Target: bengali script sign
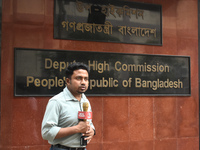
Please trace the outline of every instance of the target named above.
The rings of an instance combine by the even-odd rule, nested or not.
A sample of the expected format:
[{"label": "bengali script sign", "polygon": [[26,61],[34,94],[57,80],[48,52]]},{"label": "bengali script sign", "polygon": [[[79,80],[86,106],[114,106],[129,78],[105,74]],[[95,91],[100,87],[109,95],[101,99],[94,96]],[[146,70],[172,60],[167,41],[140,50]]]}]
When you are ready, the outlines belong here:
[{"label": "bengali script sign", "polygon": [[91,70],[87,95],[102,96],[129,96],[127,95],[135,96],[139,95],[144,96],[189,96],[191,92],[190,91],[190,57],[183,56],[150,55],[115,53],[85,52],[81,51],[57,50],[47,50],[31,49],[15,48],[15,90],[14,92],[15,96],[51,96],[60,92],[65,86],[66,77],[65,76],[65,69],[70,63],[77,62],[82,62],[88,65]]},{"label": "bengali script sign", "polygon": [[54,0],[54,38],[59,39],[85,40],[107,42],[130,43],[140,44],[157,45],[162,45],[162,9],[160,5],[157,5],[141,3],[124,1],[117,1],[113,0],[109,1],[104,0],[98,1],[100,0]]}]

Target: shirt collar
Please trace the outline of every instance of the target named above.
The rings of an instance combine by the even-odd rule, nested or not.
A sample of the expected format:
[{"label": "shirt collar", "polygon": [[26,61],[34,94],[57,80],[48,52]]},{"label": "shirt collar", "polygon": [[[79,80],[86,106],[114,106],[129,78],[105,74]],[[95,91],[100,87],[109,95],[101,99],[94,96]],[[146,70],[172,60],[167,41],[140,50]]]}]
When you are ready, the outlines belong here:
[{"label": "shirt collar", "polygon": [[[71,93],[68,89],[67,86],[63,89],[65,101],[66,99],[67,101],[70,100],[78,101]],[[82,95],[81,102],[83,100],[84,102],[86,98],[85,94],[82,93]]]}]

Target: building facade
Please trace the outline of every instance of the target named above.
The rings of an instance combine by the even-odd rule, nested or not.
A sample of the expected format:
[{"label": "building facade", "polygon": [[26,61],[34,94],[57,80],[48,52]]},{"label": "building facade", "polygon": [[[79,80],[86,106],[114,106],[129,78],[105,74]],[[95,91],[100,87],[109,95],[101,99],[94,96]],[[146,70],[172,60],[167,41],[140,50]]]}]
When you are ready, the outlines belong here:
[{"label": "building facade", "polygon": [[104,42],[53,39],[53,26],[54,18],[53,14],[54,8],[54,0],[2,0],[2,38],[1,61],[1,117],[0,150],[34,150],[32,149],[48,150],[50,146],[41,136],[41,124],[46,105],[51,96],[42,96],[35,97],[23,96],[14,96],[14,48],[18,47],[23,48],[42,49],[92,51],[97,52],[107,52],[137,54],[163,55],[190,56],[191,90],[191,96],[89,96],[90,101],[93,108],[93,122],[96,128],[97,133],[91,142],[87,147],[88,150],[167,150],[199,150],[199,101],[198,46],[198,0],[133,0],[144,3],[157,4],[162,5],[162,34],[163,42],[161,46]]}]

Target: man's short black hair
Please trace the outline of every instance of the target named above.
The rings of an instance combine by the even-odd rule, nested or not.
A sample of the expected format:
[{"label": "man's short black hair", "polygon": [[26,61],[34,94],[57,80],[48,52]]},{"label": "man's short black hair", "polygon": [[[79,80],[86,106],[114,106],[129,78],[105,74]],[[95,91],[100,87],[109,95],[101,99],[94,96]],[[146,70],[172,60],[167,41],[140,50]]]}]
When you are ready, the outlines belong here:
[{"label": "man's short black hair", "polygon": [[85,64],[78,62],[75,63],[73,63],[68,66],[66,70],[66,78],[67,78],[71,79],[71,77],[73,73],[73,71],[80,69],[83,69],[87,71],[89,75],[90,72],[89,67]]}]

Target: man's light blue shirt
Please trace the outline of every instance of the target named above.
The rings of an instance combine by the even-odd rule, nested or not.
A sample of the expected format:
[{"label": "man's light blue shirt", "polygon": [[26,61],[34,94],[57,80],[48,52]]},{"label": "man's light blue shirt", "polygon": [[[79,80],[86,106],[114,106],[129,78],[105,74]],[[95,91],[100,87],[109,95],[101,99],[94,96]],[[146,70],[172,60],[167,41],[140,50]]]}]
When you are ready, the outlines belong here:
[{"label": "man's light blue shirt", "polygon": [[[80,102],[73,96],[69,90],[65,87],[62,92],[61,92],[50,99],[47,105],[45,113],[42,124],[42,128],[41,130],[43,139],[48,140],[49,143],[53,145],[60,144],[69,147],[81,147],[80,145],[80,141],[81,133],[77,133],[69,136],[58,139],[55,139],[56,136],[60,129],[65,127],[69,127],[77,125],[79,121],[78,118],[78,111],[83,111],[83,107],[82,106],[83,102],[88,102],[89,106],[88,111],[92,112],[91,107],[89,101],[83,93],[82,97]],[[94,126],[91,120],[87,120],[89,121],[92,128],[94,129]]]}]

